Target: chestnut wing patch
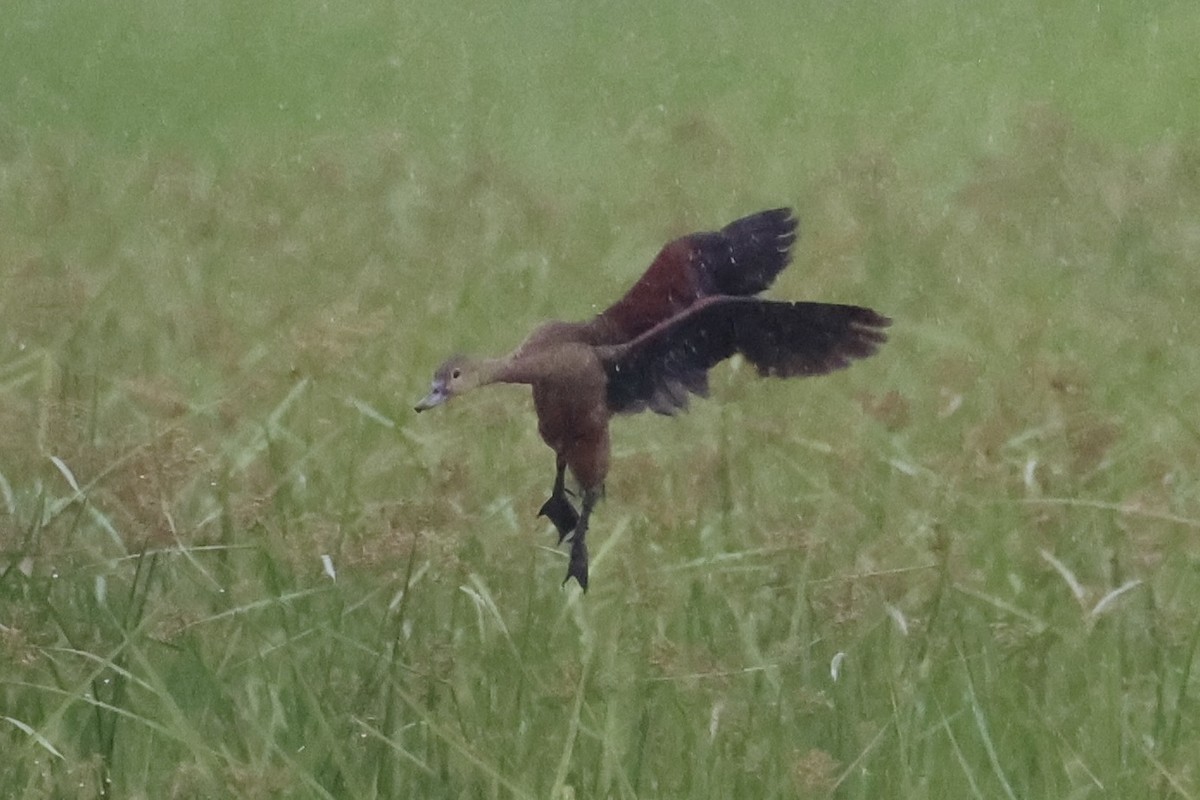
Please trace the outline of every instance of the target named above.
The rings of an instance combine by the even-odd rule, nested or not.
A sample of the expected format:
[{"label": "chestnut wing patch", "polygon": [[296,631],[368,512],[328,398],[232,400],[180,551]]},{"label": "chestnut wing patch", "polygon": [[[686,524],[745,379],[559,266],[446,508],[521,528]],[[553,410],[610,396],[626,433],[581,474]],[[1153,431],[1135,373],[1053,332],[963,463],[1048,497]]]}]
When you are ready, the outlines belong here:
[{"label": "chestnut wing patch", "polygon": [[790,250],[796,239],[798,222],[789,208],[779,208],[756,213],[732,222],[719,231],[694,233],[676,239],[665,245],[642,276],[621,298],[598,317],[621,334],[621,342],[630,340],[686,309],[702,298],[715,295],[754,295],[767,289],[791,259]]}]

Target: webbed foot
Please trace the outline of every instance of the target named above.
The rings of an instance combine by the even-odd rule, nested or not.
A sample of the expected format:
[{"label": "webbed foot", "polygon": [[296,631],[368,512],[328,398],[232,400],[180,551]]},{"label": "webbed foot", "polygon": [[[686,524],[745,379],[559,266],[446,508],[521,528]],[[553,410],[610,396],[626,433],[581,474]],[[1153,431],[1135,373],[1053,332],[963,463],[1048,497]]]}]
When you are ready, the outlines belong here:
[{"label": "webbed foot", "polygon": [[579,520],[579,515],[564,494],[556,492],[544,503],[538,512],[538,516],[545,516],[554,524],[559,534],[559,545],[576,527]]},{"label": "webbed foot", "polygon": [[588,552],[585,540],[588,530],[591,512],[595,504],[601,495],[602,489],[588,489],[583,492],[583,497],[580,517],[571,540],[571,548],[567,575],[563,582],[564,586],[571,578],[575,578],[583,591],[587,592],[589,561]]},{"label": "webbed foot", "polygon": [[563,581],[564,587],[571,578],[575,579],[585,593],[588,587],[588,553],[586,545],[582,537],[577,537],[572,542],[569,564],[567,574]]}]

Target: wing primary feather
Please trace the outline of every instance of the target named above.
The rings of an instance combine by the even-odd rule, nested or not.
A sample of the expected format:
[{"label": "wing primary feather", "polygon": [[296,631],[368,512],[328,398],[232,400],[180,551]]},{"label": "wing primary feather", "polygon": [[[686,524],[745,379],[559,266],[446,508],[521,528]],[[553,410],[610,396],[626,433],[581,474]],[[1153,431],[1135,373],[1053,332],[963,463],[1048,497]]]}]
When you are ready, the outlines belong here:
[{"label": "wing primary feather", "polygon": [[615,344],[630,340],[681,313],[707,297],[723,295],[736,296],[754,296],[768,288],[791,260],[791,249],[798,235],[798,222],[790,208],[778,208],[752,214],[730,223],[719,231],[698,232],[675,239],[664,246],[641,277],[622,298],[602,312],[592,323],[595,344]]},{"label": "wing primary feather", "polygon": [[891,321],[871,309],[858,306],[805,302],[779,302],[740,297],[715,297],[703,301],[627,343],[600,349],[608,380],[608,406],[615,413],[633,413],[647,408],[661,414],[672,414],[687,408],[689,394],[708,395],[707,370],[736,353],[742,354],[763,377],[796,377],[822,374],[848,367],[853,361],[873,355],[887,338],[883,330]]}]

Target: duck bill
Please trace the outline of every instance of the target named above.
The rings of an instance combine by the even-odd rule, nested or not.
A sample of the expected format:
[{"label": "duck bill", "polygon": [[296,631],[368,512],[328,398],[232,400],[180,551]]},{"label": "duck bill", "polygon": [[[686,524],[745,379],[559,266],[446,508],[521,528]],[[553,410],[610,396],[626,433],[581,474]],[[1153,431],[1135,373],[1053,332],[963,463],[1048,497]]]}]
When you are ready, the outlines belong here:
[{"label": "duck bill", "polygon": [[419,412],[439,406],[446,402],[449,398],[445,391],[440,388],[435,386],[426,397],[425,397],[414,406],[414,411]]}]

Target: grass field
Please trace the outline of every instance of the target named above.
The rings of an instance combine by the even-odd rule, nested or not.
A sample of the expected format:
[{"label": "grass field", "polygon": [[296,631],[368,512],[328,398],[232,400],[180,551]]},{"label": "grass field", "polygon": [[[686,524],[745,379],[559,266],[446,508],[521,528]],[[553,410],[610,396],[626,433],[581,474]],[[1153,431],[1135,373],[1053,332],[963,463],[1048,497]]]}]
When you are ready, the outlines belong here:
[{"label": "grass field", "polygon": [[[419,11],[381,2],[9,2],[0,36],[0,747],[0,797],[841,798],[1200,798],[1200,616],[1200,107],[1200,7],[1193,2],[1006,4],[990,12],[943,0],[766,3],[738,12],[713,4],[486,4]],[[505,351],[542,318],[584,318],[620,294],[669,237],[785,203],[797,207],[804,233],[772,295],[868,304],[895,318],[891,341],[877,357],[820,381],[760,381],[734,363],[714,371],[713,399],[672,420],[643,415],[614,423],[614,470],[592,525],[592,591],[559,588],[566,561],[547,522],[533,518],[553,479],[553,455],[538,441],[527,391],[498,387],[418,418],[410,409],[447,353]]]}]

